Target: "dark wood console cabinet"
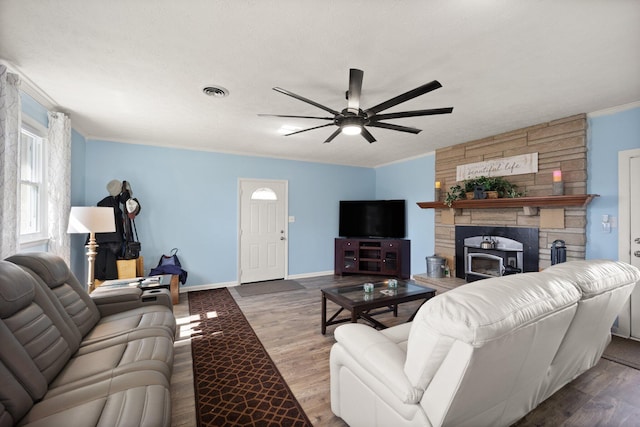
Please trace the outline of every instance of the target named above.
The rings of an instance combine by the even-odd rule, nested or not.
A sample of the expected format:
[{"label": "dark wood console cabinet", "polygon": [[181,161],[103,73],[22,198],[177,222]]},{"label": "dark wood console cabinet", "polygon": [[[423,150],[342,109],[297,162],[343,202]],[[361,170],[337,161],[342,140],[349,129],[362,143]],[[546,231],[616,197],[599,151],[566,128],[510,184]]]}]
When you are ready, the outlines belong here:
[{"label": "dark wood console cabinet", "polygon": [[335,238],[335,259],[334,270],[336,275],[342,275],[351,273],[364,274],[373,274],[399,277],[407,280],[410,276],[410,240],[404,239],[370,239],[348,238]]}]

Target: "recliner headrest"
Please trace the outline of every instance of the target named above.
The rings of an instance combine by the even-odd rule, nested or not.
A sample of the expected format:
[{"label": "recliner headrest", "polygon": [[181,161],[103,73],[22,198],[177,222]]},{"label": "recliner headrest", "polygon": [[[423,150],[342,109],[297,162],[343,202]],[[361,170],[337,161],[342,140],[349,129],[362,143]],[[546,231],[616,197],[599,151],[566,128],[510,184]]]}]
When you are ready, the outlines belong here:
[{"label": "recliner headrest", "polygon": [[6,260],[18,265],[26,267],[33,271],[51,288],[55,288],[67,282],[69,278],[70,271],[63,259],[53,254],[46,252],[33,252],[27,253],[17,254],[7,258]]},{"label": "recliner headrest", "polygon": [[590,260],[580,260],[561,263],[548,267],[544,271],[558,275],[566,278],[575,284],[583,294],[585,298],[590,298],[601,294],[610,290],[637,282],[640,278],[640,271],[635,267],[629,264],[623,262],[600,259],[594,259]]},{"label": "recliner headrest", "polygon": [[35,296],[35,287],[37,284],[34,278],[18,266],[10,262],[4,261],[0,261],[0,318],[3,319],[9,317],[20,310],[30,305]]}]

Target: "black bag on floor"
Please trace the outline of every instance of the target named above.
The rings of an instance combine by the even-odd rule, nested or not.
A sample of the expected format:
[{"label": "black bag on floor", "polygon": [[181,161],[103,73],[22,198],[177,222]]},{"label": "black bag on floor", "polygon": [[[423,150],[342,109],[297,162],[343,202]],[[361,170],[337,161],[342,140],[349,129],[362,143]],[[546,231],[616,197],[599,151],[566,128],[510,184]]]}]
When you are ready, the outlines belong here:
[{"label": "black bag on floor", "polygon": [[173,248],[168,255],[162,255],[157,266],[150,271],[150,276],[166,274],[177,275],[179,276],[179,281],[183,284],[185,284],[187,279],[187,272],[183,269],[179,260],[177,256],[178,248]]}]

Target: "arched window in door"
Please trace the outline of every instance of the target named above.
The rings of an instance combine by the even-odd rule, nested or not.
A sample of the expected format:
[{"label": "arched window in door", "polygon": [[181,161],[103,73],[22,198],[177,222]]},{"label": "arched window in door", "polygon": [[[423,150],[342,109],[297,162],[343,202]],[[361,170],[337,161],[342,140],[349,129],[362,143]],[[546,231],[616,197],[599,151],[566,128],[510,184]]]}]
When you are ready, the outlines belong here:
[{"label": "arched window in door", "polygon": [[272,189],[264,187],[263,188],[259,188],[254,191],[251,196],[251,200],[277,200],[277,195]]}]

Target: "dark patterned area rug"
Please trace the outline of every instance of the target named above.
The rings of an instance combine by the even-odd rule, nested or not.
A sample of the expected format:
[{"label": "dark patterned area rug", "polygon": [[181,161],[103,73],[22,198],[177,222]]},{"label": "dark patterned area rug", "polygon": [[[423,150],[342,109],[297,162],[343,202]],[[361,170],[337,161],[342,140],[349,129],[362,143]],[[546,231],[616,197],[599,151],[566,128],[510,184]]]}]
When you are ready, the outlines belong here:
[{"label": "dark patterned area rug", "polygon": [[228,290],[222,288],[188,293],[190,314],[200,316],[200,323],[191,338],[197,418],[198,426],[313,426]]}]

